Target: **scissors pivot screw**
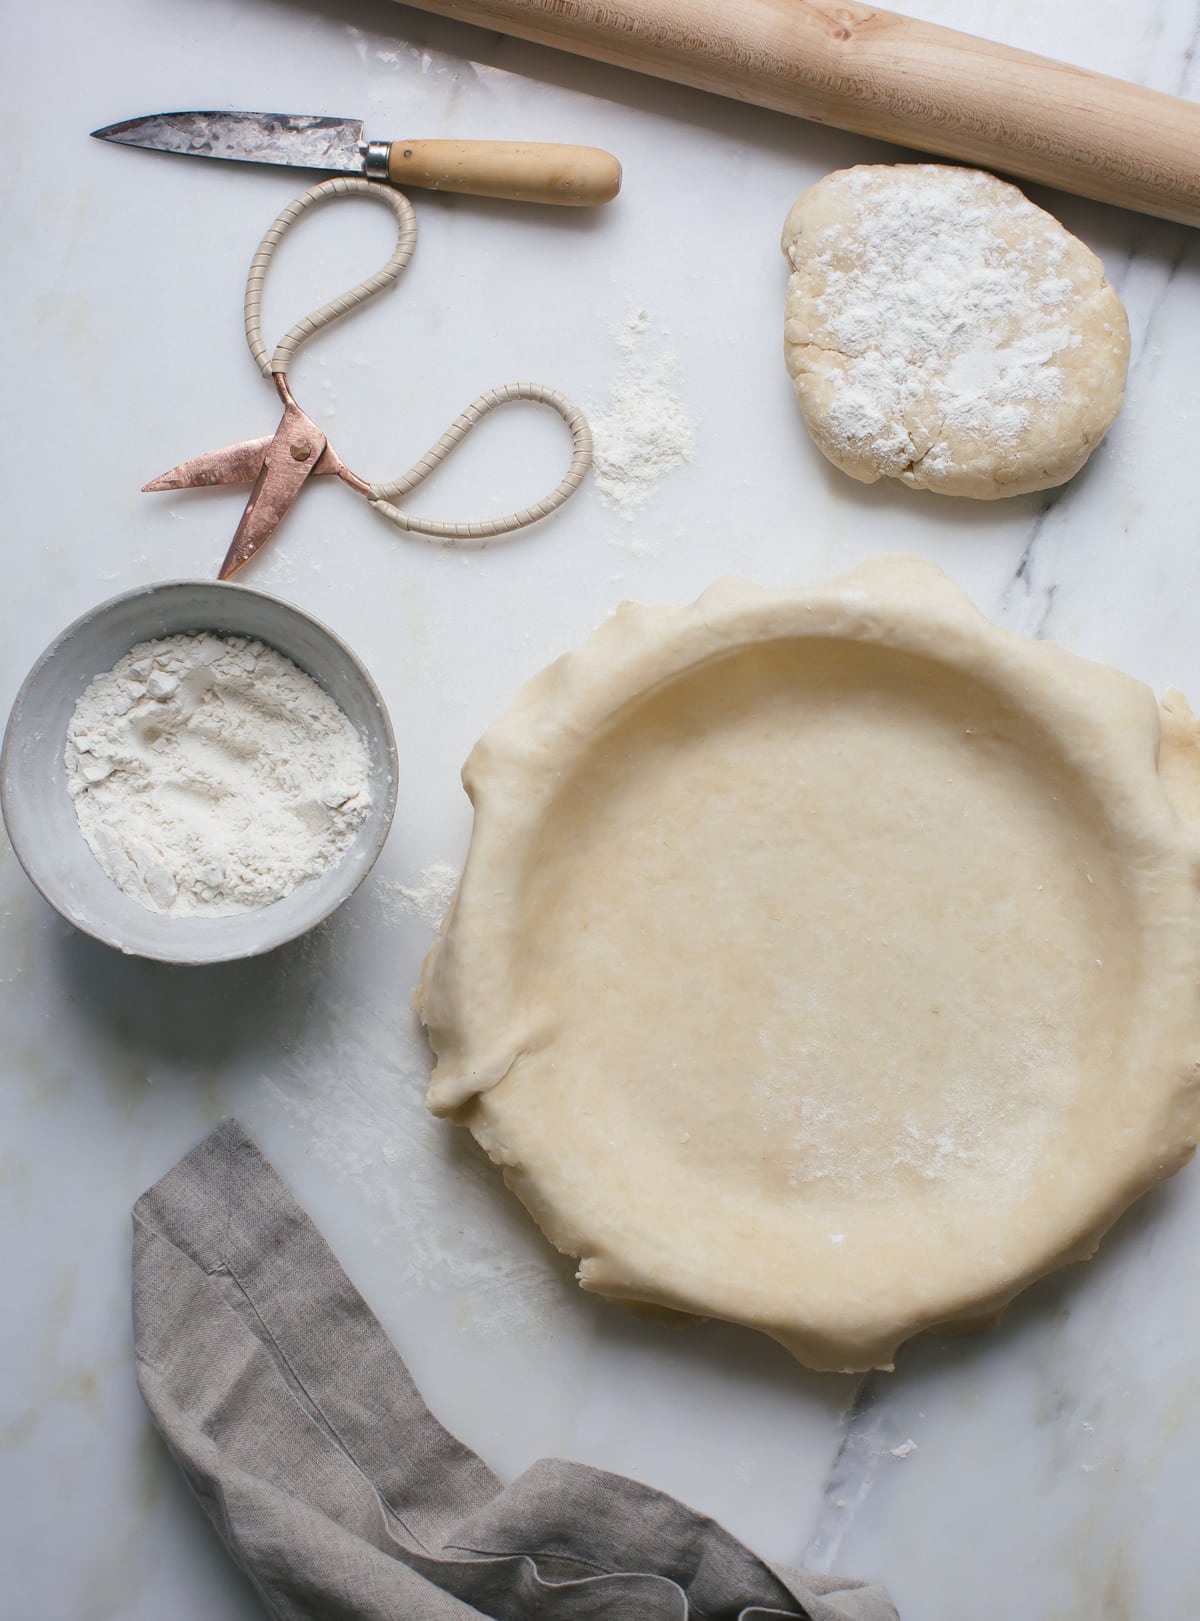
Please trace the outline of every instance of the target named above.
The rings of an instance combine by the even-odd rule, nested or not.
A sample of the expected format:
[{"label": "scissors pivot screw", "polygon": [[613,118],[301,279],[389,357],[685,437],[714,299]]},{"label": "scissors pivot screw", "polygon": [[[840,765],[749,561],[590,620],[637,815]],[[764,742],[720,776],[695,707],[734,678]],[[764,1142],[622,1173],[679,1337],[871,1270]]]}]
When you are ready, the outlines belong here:
[{"label": "scissors pivot screw", "polygon": [[311,446],[303,443],[293,443],[290,448],[292,457],[298,462],[306,461],[311,456]]}]

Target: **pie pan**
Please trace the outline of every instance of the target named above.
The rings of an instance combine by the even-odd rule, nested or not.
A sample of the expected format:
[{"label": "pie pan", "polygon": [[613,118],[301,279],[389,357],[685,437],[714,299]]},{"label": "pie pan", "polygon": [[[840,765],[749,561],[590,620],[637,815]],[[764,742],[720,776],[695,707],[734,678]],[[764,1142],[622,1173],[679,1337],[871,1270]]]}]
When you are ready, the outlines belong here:
[{"label": "pie pan", "polygon": [[426,966],[416,1001],[438,1060],[428,1103],[471,1129],[553,1243],[578,1258],[581,1285],[606,1296],[745,1323],[768,1333],[816,1369],[885,1367],[905,1337],[935,1325],[985,1322],[1034,1277],[1090,1251],[1131,1199],[1188,1159],[1197,1136],[1200,956],[1195,724],[1177,694],[1162,713],[1150,690],[1120,673],[994,627],[931,565],[886,558],[815,590],[777,592],[725,581],[684,610],[623,606],[588,643],[533,680],[472,752],[463,775],[476,818],[460,892]]}]

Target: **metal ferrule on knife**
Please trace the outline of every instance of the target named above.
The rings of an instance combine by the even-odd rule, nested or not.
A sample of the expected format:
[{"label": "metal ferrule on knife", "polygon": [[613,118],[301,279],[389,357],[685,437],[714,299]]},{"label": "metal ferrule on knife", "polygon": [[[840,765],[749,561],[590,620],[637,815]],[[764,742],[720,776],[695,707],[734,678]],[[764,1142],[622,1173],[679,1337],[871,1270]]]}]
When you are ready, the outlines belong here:
[{"label": "metal ferrule on knife", "polygon": [[373,141],[363,145],[363,173],[366,178],[385,182],[389,180],[388,163],[392,143]]}]

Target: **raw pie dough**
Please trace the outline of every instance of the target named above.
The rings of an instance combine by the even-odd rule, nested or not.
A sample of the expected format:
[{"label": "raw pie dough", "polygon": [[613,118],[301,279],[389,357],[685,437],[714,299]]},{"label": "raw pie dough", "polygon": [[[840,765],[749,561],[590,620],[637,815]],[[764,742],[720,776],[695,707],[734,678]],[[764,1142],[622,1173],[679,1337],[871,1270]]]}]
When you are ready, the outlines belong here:
[{"label": "raw pie dough", "polygon": [[1101,1234],[1137,1195],[1188,1160],[1199,1130],[1200,748],[1187,704],[1172,694],[1162,715],[1150,690],[1123,674],[992,626],[932,565],[884,558],[814,590],[773,591],[727,580],[682,610],[625,605],[585,644],[530,682],[472,752],[463,774],[476,822],[461,885],[416,995],[437,1059],[428,1105],[468,1127],[590,1292],[755,1326],[818,1370],[886,1366],[903,1339],[933,1325],[982,1322],[1042,1273],[1092,1253]]},{"label": "raw pie dough", "polygon": [[781,244],[791,267],[786,305],[785,358],[808,428],[824,456],[860,482],[889,477],[940,493],[988,499],[1058,486],[1079,471],[1120,410],[1129,353],[1127,316],[1096,255],[1014,187],[978,170],[926,164],[859,166],[829,175],[801,196],[788,215]]}]

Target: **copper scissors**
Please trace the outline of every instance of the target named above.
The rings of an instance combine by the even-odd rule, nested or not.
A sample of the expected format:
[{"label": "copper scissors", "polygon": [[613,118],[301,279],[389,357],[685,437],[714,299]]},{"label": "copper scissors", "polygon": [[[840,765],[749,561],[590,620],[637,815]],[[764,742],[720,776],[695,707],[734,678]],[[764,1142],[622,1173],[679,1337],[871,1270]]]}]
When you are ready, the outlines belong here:
[{"label": "copper scissors", "polygon": [[[416,242],[416,218],[407,196],[389,185],[343,176],[309,188],[280,213],[258,247],[248,275],[244,304],[246,341],[261,372],[272,380],[285,409],[275,434],[226,446],[187,460],[143,486],[146,492],[251,482],[253,487],[218,577],[225,581],[238,571],[269,540],[310,476],[334,474],[368,499],[373,507],[402,529],[446,541],[482,541],[526,527],[555,511],[576,491],[592,460],[592,438],[584,413],[559,391],[544,385],[519,382],[490,390],[472,402],[417,463],[398,479],[374,484],[350,470],[341,460],[318,425],[297,405],[286,376],[292,358],[309,337],[394,283],[410,261]],[[569,469],[555,489],[539,501],[507,516],[470,522],[448,522],[411,515],[393,504],[424,481],[477,422],[498,406],[517,400],[528,400],[551,407],[563,418],[573,438]],[[279,242],[305,209],[328,198],[350,194],[377,198],[393,210],[399,226],[398,242],[388,262],[373,275],[294,325],[271,353],[261,335],[261,301],[267,270]]]}]

